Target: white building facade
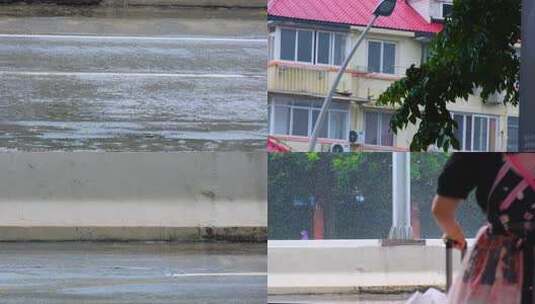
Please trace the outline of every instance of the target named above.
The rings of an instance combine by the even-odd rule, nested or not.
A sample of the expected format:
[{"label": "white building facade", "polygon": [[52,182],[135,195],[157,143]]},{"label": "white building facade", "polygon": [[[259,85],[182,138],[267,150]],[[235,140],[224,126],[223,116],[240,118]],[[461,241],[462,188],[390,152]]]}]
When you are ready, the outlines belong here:
[{"label": "white building facade", "polygon": [[[268,90],[270,135],[295,151],[305,151],[323,100],[343,60],[363,30],[364,26],[320,20],[307,20],[302,17],[284,16],[280,14],[268,16],[269,39]],[[337,93],[327,116],[326,123],[320,132],[317,150],[322,151],[331,151],[335,145],[345,151],[379,150],[384,151],[407,151],[417,126],[412,125],[394,135],[390,130],[389,123],[394,109],[376,105],[377,97],[395,81],[403,78],[406,69],[413,65],[419,66],[428,57],[428,44],[435,33],[405,29],[402,24],[396,28],[373,27],[353,58],[337,89]],[[504,106],[498,93],[485,104],[476,94],[465,100],[460,100],[448,106],[459,126],[457,134],[463,151],[514,151],[517,145],[518,109],[511,106]],[[451,1],[423,0],[411,0],[402,9],[412,9],[429,24],[439,25],[451,9]],[[338,6],[349,5],[350,1],[337,0]],[[279,2],[289,0],[275,0],[275,4]]]}]

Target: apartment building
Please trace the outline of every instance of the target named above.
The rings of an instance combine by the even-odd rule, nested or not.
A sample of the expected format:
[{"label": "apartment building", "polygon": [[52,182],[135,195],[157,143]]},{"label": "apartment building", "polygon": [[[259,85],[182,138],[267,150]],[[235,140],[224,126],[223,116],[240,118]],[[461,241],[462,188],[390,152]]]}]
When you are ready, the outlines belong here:
[{"label": "apartment building", "polygon": [[[377,4],[377,0],[270,0],[268,7],[269,49],[270,58],[268,68],[269,129],[271,137],[295,151],[305,151],[323,100],[342,62],[370,19],[373,10]],[[379,18],[354,56],[337,89],[325,123],[320,132],[317,151],[341,150],[346,151],[403,151],[408,150],[417,126],[412,125],[394,135],[388,127],[394,109],[377,105],[376,101],[379,95],[396,80],[400,79],[411,65],[420,65],[428,56],[428,46],[433,36],[443,29],[443,20],[451,10],[451,0],[399,0],[392,16],[384,18]],[[500,94],[493,96],[485,105],[476,93],[467,100],[461,100],[448,106],[459,126],[457,137],[461,143],[461,149],[467,151],[508,151],[517,150],[518,108],[510,106],[504,106]]]}]

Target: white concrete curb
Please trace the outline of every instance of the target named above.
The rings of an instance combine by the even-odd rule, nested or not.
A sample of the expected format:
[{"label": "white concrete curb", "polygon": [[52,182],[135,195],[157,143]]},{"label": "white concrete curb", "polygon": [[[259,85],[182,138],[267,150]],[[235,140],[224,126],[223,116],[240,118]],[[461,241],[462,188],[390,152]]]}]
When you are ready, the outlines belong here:
[{"label": "white concrete curb", "polygon": [[[352,292],[368,289],[408,289],[421,286],[442,286],[445,282],[445,248],[441,239],[428,239],[425,245],[407,245],[383,247],[380,240],[317,240],[295,241],[268,241],[268,289],[270,294],[329,293]],[[456,263],[454,269],[458,271],[460,264],[460,253],[455,250],[453,259]],[[472,244],[473,240],[468,241]]]}]

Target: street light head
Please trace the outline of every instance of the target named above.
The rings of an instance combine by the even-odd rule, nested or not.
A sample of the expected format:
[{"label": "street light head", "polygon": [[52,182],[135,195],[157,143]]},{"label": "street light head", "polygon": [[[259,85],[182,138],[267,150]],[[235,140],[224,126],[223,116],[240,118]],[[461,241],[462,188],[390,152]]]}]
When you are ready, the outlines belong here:
[{"label": "street light head", "polygon": [[386,17],[391,15],[395,7],[396,3],[397,0],[382,0],[378,5],[374,11],[373,14],[377,16],[382,16]]}]

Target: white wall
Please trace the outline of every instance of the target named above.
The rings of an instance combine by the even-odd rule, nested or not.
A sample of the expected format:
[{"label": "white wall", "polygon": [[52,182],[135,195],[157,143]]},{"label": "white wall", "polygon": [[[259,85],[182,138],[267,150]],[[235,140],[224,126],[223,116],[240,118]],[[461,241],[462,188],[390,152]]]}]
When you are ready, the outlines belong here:
[{"label": "white wall", "polygon": [[431,6],[430,2],[433,0],[409,0],[408,3],[428,22],[431,22]]}]

